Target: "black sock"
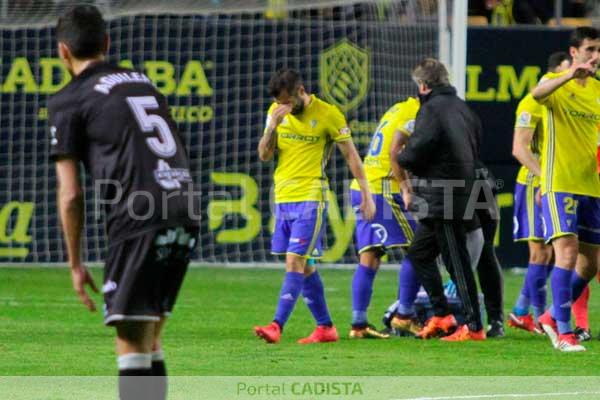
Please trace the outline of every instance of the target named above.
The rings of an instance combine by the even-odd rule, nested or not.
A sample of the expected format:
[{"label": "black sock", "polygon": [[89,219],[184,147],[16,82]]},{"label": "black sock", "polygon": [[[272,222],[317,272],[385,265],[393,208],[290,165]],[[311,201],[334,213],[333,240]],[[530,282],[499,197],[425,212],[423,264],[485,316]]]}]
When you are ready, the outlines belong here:
[{"label": "black sock", "polygon": [[167,373],[165,364],[164,360],[159,360],[161,361],[152,361],[152,375],[155,376],[167,376]]},{"label": "black sock", "polygon": [[147,384],[146,380],[152,378],[144,378],[152,375],[152,369],[133,368],[131,369],[125,369],[119,370],[119,390],[120,400],[146,400],[150,398],[151,394],[149,389],[150,385]]},{"label": "black sock", "polygon": [[153,392],[155,395],[155,399],[160,400],[166,400],[167,396],[167,373],[165,364],[164,360],[153,360],[152,363],[152,373],[153,377],[152,380]]},{"label": "black sock", "polygon": [[119,376],[152,376],[152,369],[140,368],[138,369],[129,369],[119,370]]}]

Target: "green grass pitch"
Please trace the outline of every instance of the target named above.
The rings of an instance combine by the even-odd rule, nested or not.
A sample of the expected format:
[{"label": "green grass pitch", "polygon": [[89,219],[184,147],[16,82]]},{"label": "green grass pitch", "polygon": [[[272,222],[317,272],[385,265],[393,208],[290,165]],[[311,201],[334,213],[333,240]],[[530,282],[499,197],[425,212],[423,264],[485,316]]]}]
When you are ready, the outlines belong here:
[{"label": "green grass pitch", "polygon": [[[548,338],[508,329],[506,338],[481,342],[455,343],[398,338],[383,341],[365,340],[353,341],[347,339],[349,327],[351,270],[322,270],[322,275],[332,316],[342,338],[339,343],[303,346],[295,343],[297,339],[310,333],[313,327],[312,318],[303,302],[299,301],[286,328],[281,344],[267,345],[253,336],[252,327],[257,324],[267,324],[272,317],[283,274],[282,270],[252,269],[196,268],[189,271],[173,316],[167,326],[164,346],[169,372],[173,375],[310,375],[314,376],[381,375],[597,375],[600,370],[600,341],[586,342],[587,353],[563,354],[551,348]],[[0,375],[115,375],[116,369],[112,329],[103,327],[101,312],[89,313],[79,302],[72,290],[68,269],[54,269],[9,267],[0,269]],[[370,312],[371,321],[379,325],[382,312],[396,295],[397,273],[393,271],[381,271],[377,277]],[[505,308],[508,313],[523,278],[507,272],[505,276]],[[595,335],[600,327],[600,293],[594,280],[590,305],[590,319]],[[97,284],[101,282],[101,269],[93,269]],[[100,309],[102,297],[94,295]]]}]

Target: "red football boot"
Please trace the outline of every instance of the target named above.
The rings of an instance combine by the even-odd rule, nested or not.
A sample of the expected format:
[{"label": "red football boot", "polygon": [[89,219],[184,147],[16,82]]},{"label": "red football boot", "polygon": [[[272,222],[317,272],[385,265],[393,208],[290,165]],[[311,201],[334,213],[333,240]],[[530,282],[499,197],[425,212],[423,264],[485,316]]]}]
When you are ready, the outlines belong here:
[{"label": "red football boot", "polygon": [[474,332],[469,329],[467,325],[460,325],[453,334],[441,338],[440,340],[449,342],[464,341],[474,340],[477,341],[486,340],[486,334],[484,329]]},{"label": "red football boot", "polygon": [[280,326],[276,322],[272,322],[272,323],[266,326],[258,326],[254,327],[254,331],[257,336],[263,339],[268,343],[279,343],[281,336],[281,330]]},{"label": "red football boot", "polygon": [[587,350],[579,342],[574,333],[569,333],[567,334],[563,334],[559,335],[558,342],[556,348],[563,352],[579,352]]},{"label": "red football boot", "polygon": [[307,337],[298,340],[299,344],[321,343],[330,342],[335,342],[339,340],[339,337],[335,326],[318,325],[312,333]]},{"label": "red football boot", "polygon": [[434,316],[429,319],[426,323],[424,327],[417,333],[415,337],[421,339],[428,339],[434,337],[443,336],[451,333],[456,329],[457,323],[453,315],[452,314],[442,317]]},{"label": "red football boot", "polygon": [[518,316],[514,313],[510,313],[509,318],[508,325],[513,328],[525,330],[533,333],[542,334],[543,332],[538,325],[534,322],[533,317],[529,314],[522,316]]},{"label": "red football boot", "polygon": [[547,336],[549,337],[554,347],[554,348],[558,348],[559,334],[556,322],[551,315],[550,310],[548,310],[540,316],[538,320]]}]

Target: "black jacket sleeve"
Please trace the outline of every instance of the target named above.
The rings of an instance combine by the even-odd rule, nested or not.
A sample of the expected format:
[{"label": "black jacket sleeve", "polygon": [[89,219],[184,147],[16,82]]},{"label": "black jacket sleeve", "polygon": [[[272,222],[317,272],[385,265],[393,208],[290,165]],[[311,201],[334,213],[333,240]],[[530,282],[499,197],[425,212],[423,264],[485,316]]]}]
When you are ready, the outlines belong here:
[{"label": "black jacket sleeve", "polygon": [[402,167],[417,175],[419,171],[425,169],[430,163],[432,157],[438,144],[441,130],[440,121],[438,117],[431,107],[423,106],[419,112],[415,121],[415,125],[414,132],[409,139],[406,146],[397,156],[397,160]]}]

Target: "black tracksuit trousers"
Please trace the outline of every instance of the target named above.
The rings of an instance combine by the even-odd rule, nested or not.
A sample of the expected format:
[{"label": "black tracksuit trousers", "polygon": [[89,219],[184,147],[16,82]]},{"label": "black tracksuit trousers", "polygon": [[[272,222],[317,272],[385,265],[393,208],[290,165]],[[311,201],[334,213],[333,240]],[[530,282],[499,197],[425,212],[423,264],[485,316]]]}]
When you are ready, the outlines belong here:
[{"label": "black tracksuit trousers", "polygon": [[469,254],[466,245],[466,225],[464,220],[448,220],[428,218],[420,221],[412,243],[407,252],[407,256],[412,263],[416,272],[430,299],[436,316],[447,316],[450,312],[444,292],[442,280],[436,262],[437,255],[441,253],[444,263],[457,287],[458,294],[462,301],[468,326],[471,331],[478,331],[482,329],[481,315],[478,303],[478,291],[473,271],[471,267]]},{"label": "black tracksuit trousers", "polygon": [[478,210],[477,215],[479,219],[483,233],[484,239],[484,244],[477,268],[477,272],[482,293],[483,292],[488,323],[492,321],[498,321],[503,322],[504,318],[503,313],[503,279],[502,270],[494,249],[494,238],[497,226],[497,220],[493,219],[489,212],[485,210]]}]

